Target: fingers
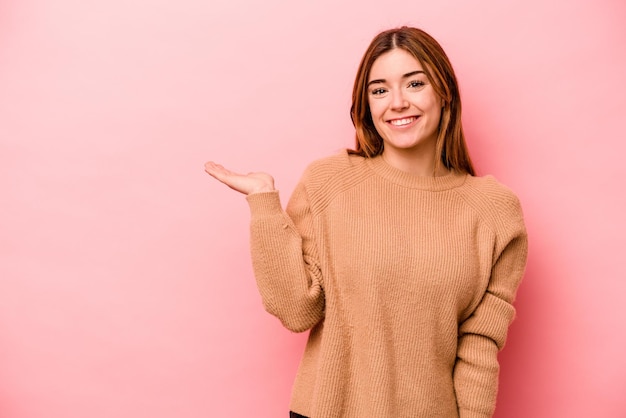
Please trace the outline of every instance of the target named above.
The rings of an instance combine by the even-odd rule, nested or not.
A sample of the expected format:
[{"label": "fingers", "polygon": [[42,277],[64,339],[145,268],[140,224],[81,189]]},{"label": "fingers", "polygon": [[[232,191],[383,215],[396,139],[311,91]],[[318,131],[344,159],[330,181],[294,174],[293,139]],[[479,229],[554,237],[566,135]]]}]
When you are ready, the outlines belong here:
[{"label": "fingers", "polygon": [[210,174],[213,173],[224,172],[226,169],[222,166],[211,161],[205,163],[205,171]]},{"label": "fingers", "polygon": [[248,188],[251,187],[247,184],[246,177],[231,171],[216,163],[210,161],[205,164],[205,171],[214,178],[232,189],[242,193],[248,193]]},{"label": "fingers", "polygon": [[218,180],[222,180],[226,177],[231,176],[236,174],[225,168],[221,165],[210,161],[205,164],[205,171],[212,176]]},{"label": "fingers", "polygon": [[235,173],[212,161],[210,161],[205,163],[205,171],[214,178],[232,189],[245,194],[264,192],[274,190],[274,179],[268,173],[255,172],[249,173],[246,175]]},{"label": "fingers", "polygon": [[227,175],[225,172],[226,170],[220,165],[213,162],[206,162],[205,165],[205,171],[211,176],[222,183],[226,183]]}]

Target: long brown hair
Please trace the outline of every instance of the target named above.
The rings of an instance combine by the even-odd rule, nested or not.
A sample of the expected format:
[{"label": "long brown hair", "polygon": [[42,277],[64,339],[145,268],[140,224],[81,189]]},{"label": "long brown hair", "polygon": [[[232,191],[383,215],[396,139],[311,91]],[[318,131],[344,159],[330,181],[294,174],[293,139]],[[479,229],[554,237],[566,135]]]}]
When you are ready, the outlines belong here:
[{"label": "long brown hair", "polygon": [[383,139],[377,131],[371,118],[367,92],[367,83],[373,63],[383,54],[395,48],[400,48],[408,52],[420,62],[435,91],[444,102],[440,122],[436,148],[436,155],[440,156],[435,163],[435,173],[441,164],[450,169],[475,175],[463,133],[461,117],[461,103],[458,85],[452,66],[445,52],[436,40],[420,29],[405,26],[400,28],[384,31],[375,37],[364,54],[358,69],[353,89],[351,112],[351,118],[356,131],[356,148],[347,152],[369,158],[379,155],[383,152],[384,146]]}]

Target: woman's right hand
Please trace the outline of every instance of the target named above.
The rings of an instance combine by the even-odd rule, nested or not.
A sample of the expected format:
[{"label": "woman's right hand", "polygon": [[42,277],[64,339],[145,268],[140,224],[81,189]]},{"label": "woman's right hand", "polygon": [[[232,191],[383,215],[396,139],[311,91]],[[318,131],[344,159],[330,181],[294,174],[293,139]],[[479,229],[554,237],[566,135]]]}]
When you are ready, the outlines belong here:
[{"label": "woman's right hand", "polygon": [[249,173],[244,175],[236,173],[226,169],[222,166],[211,161],[205,163],[205,171],[210,175],[232,189],[247,195],[255,193],[274,191],[274,181],[273,177],[266,173],[259,172]]}]

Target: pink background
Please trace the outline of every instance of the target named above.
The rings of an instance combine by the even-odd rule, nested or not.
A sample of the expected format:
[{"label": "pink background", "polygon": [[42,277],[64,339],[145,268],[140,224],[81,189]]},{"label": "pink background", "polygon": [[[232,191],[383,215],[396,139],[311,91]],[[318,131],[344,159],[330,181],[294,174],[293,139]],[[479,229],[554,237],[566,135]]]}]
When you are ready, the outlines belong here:
[{"label": "pink background", "polygon": [[518,193],[524,205],[530,237],[529,266],[517,299],[518,315],[501,358],[502,370],[497,417],[626,417],[626,355],[625,180],[626,56],[626,4],[620,0],[413,1],[161,0],[7,0],[0,2],[0,402],[1,418],[254,417],[271,418],[286,416],[291,384],[306,335],[292,335],[263,310],[251,272],[248,248],[248,209],[243,197],[212,181],[203,171],[204,160],[213,159],[239,171],[264,170],[274,173],[284,203],[308,162],[353,144],[353,131],[348,116],[351,88],[358,61],[372,37],[381,30],[404,24],[420,26],[436,37],[448,52],[461,83],[469,144],[480,173],[491,173]]}]

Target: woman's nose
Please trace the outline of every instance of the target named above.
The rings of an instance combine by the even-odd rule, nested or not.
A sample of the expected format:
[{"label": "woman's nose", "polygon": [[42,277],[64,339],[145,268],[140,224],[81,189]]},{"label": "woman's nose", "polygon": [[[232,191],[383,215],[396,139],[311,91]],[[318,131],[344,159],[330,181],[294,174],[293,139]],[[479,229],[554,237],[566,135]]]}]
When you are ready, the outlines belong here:
[{"label": "woman's nose", "polygon": [[393,90],[391,93],[391,108],[395,110],[402,110],[408,107],[408,101],[407,101],[403,91],[401,90]]}]

